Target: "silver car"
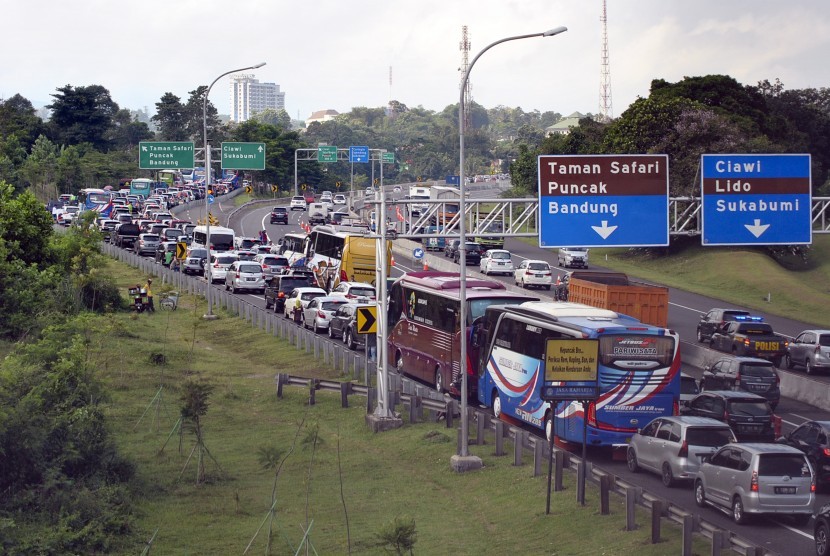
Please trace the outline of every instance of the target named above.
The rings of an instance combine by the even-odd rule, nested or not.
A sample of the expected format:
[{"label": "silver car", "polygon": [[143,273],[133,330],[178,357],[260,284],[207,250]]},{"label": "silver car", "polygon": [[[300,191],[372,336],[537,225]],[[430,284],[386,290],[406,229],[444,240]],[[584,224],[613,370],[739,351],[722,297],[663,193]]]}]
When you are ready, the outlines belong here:
[{"label": "silver car", "polygon": [[303,308],[302,325],[306,328],[312,328],[316,334],[328,329],[330,322],[335,311],[341,306],[349,301],[341,297],[320,296],[313,299]]},{"label": "silver car", "polygon": [[636,472],[641,468],[661,475],[664,486],[671,487],[680,479],[692,479],[696,476],[703,458],[712,455],[718,448],[736,440],[732,430],[724,423],[711,418],[688,416],[668,416],[655,419],[632,436],[627,452],[627,463],[630,471]]},{"label": "silver car", "polygon": [[240,290],[244,290],[248,291],[255,290],[264,293],[265,285],[265,279],[260,265],[255,262],[238,260],[233,262],[227,270],[225,281],[225,289],[235,293]]},{"label": "silver car", "polygon": [[750,514],[783,514],[792,516],[798,526],[807,525],[814,511],[816,485],[813,470],[805,454],[790,446],[767,443],[732,443],[723,447],[701,464],[694,483],[694,494],[697,505],[702,507],[708,504],[731,514],[734,521],[739,524],[746,523]]},{"label": "silver car", "polygon": [[807,374],[830,369],[830,330],[804,330],[788,345],[788,351],[785,357],[786,368],[792,368],[797,365],[804,367]]},{"label": "silver car", "polygon": [[210,273],[211,283],[219,282],[224,283],[226,280],[227,273],[233,262],[238,260],[236,255],[232,251],[227,253],[211,253],[211,261],[208,269],[206,264],[205,273],[205,277],[207,278],[208,271]]}]

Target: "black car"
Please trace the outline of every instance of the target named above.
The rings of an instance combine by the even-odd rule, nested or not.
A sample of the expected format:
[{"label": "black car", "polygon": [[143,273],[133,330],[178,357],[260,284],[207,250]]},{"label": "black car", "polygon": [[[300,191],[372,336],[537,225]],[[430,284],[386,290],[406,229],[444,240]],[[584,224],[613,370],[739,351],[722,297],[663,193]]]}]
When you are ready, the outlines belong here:
[{"label": "black car", "polygon": [[694,398],[690,401],[686,414],[696,416],[712,418],[729,424],[739,441],[775,442],[773,423],[773,411],[766,399],[760,396],[750,393],[734,391],[705,391]]},{"label": "black car", "polygon": [[270,224],[289,224],[288,213],[288,209],[285,207],[274,207],[271,212],[270,217]]},{"label": "black car", "polygon": [[735,320],[735,317],[740,316],[744,317],[751,315],[748,311],[736,309],[713,308],[706,313],[701,315],[700,321],[697,326],[697,342],[706,343],[710,341],[714,332],[723,327],[727,322]]},{"label": "black car", "polygon": [[296,288],[301,287],[316,286],[317,284],[313,274],[309,275],[304,273],[294,273],[290,270],[289,273],[275,276],[266,281],[266,285],[264,295],[266,309],[273,308],[275,313],[280,314],[284,313],[285,301],[288,294]]},{"label": "black car", "polygon": [[374,306],[369,304],[347,303],[337,308],[329,322],[328,334],[331,339],[342,339],[349,349],[354,350],[358,348],[365,348],[366,338],[366,334],[357,333],[356,326],[356,315],[358,308],[363,307]]},{"label": "black car", "polygon": [[778,439],[779,443],[786,444],[802,451],[807,457],[815,471],[817,487],[830,485],[830,421],[807,421],[788,434]]},{"label": "black car", "polygon": [[[465,261],[467,265],[479,265],[484,251],[479,244],[472,242],[465,243],[466,257]],[[453,259],[456,264],[460,264],[460,252],[456,249]]]},{"label": "black car", "polygon": [[762,359],[747,357],[736,357],[732,358],[722,358],[704,369],[704,373],[700,385],[702,390],[724,390],[733,389],[760,395],[766,399],[774,411],[780,400],[780,379],[773,363]]}]

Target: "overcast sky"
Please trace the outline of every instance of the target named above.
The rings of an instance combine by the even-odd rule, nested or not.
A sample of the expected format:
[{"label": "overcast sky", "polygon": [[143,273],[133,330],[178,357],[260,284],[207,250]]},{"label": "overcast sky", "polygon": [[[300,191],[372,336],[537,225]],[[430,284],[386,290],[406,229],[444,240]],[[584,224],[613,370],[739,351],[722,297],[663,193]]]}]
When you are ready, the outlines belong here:
[{"label": "overcast sky", "polygon": [[[152,115],[161,96],[170,91],[186,102],[189,92],[231,69],[268,62],[253,73],[259,81],[277,83],[286,95],[286,108],[292,118],[306,119],[313,111],[330,108],[344,113],[356,106],[381,107],[391,99],[437,111],[458,102],[462,54],[459,48],[463,24],[468,27],[471,60],[485,46],[502,38],[566,26],[568,32],[551,38],[534,38],[497,45],[477,62],[471,74],[473,100],[489,109],[499,105],[542,111],[598,113],[599,100],[602,0],[140,0],[76,0],[72,2],[0,0],[4,42],[0,55],[0,99],[19,93],[37,105],[49,103],[56,87],[99,84],[107,88],[119,106],[134,109],[147,107]],[[779,78],[787,89],[830,86],[830,1],[826,0],[608,0],[607,18],[613,115],[618,117],[638,96],[647,96],[651,79],[681,80],[684,76],[728,74],[744,85]],[[221,113],[229,114],[229,82],[226,76],[214,85],[209,98]]]}]

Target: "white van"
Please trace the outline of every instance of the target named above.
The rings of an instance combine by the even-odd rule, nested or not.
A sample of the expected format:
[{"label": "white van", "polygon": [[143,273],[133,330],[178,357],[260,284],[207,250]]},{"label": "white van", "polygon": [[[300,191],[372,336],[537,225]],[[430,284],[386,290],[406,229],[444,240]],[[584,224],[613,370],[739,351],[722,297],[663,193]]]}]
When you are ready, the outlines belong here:
[{"label": "white van", "polygon": [[575,267],[588,268],[588,248],[560,248],[558,254],[558,265],[565,268]]}]

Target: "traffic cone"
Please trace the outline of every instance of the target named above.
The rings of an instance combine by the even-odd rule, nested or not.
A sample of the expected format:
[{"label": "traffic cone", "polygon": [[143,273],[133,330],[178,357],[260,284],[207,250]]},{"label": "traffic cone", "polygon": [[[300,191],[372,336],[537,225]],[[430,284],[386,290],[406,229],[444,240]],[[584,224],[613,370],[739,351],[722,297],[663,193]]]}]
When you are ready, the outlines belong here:
[{"label": "traffic cone", "polygon": [[425,261],[423,265],[423,269],[424,271],[428,271],[429,269],[427,262]]},{"label": "traffic cone", "polygon": [[390,264],[392,268],[393,267],[395,266],[395,262],[394,255],[391,256],[391,260]]},{"label": "traffic cone", "polygon": [[558,275],[557,278],[556,282],[556,286],[562,285],[561,284],[561,275]]}]

